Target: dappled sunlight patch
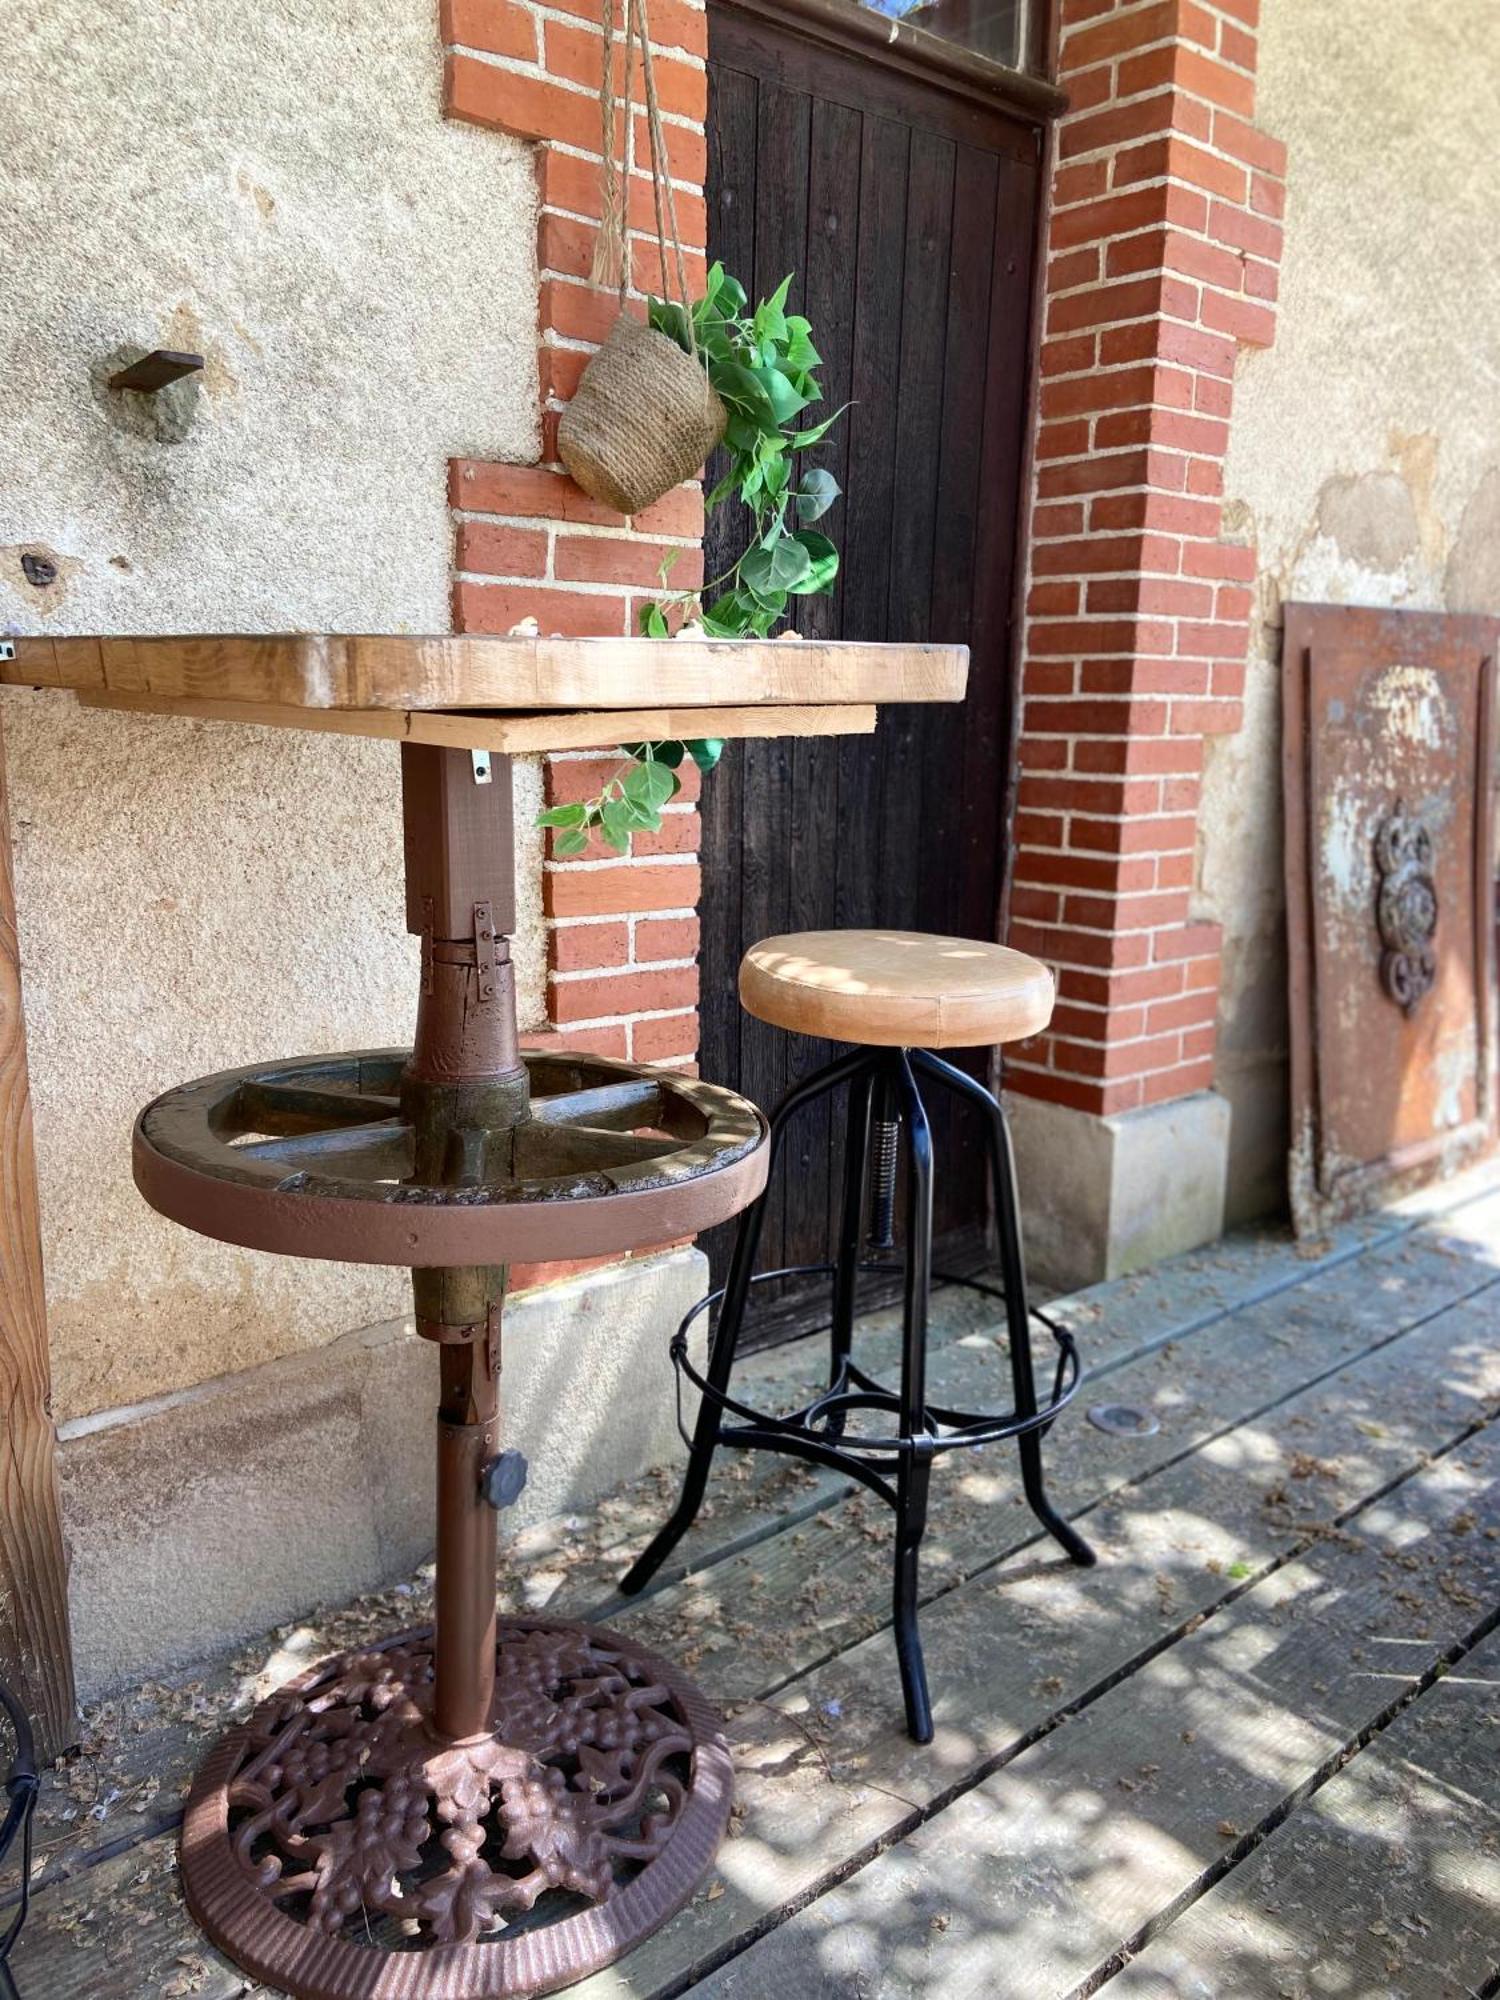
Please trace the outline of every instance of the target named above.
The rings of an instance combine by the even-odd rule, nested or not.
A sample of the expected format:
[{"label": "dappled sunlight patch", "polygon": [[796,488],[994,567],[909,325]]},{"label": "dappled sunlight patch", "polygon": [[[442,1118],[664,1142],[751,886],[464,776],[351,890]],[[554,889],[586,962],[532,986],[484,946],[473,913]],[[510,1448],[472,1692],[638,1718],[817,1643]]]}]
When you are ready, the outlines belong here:
[{"label": "dappled sunlight patch", "polygon": [[[1289,1711],[1280,1692],[1262,1694],[1254,1685],[1254,1663],[1245,1660],[1196,1673],[1183,1693],[1184,1727],[1195,1732],[1197,1757],[1221,1771],[1231,1766],[1264,1785],[1287,1790],[1339,1748],[1340,1738],[1335,1730],[1318,1722],[1313,1715]],[[1198,1775],[1205,1816],[1213,1812],[1218,1789],[1201,1770]],[[1317,1710],[1316,1695],[1309,1691],[1308,1708]]]},{"label": "dappled sunlight patch", "polygon": [[1238,1472],[1246,1472],[1279,1466],[1284,1457],[1284,1446],[1272,1430],[1264,1425],[1247,1424],[1204,1445],[1200,1454],[1206,1463]]},{"label": "dappled sunlight patch", "polygon": [[259,1702],[319,1661],[328,1651],[328,1636],[312,1625],[301,1625],[278,1634],[278,1643],[257,1668],[241,1677],[237,1701],[249,1706]]},{"label": "dappled sunlight patch", "polygon": [[1432,1859],[1432,1879],[1436,1885],[1451,1894],[1463,1895],[1486,1914],[1491,1935],[1500,1936],[1500,1858],[1479,1854],[1471,1848],[1461,1852],[1451,1849],[1439,1851]]}]

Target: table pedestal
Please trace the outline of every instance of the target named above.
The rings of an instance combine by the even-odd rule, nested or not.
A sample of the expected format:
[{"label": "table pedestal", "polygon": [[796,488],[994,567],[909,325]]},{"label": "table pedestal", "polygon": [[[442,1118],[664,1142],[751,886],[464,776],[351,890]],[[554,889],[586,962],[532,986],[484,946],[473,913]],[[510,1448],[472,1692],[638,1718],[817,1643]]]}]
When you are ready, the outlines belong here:
[{"label": "table pedestal", "polygon": [[509,1261],[635,1247],[690,1233],[747,1205],[765,1181],[765,1123],[744,1100],[687,1079],[587,1059],[520,1057],[507,933],[513,926],[511,790],[504,760],[482,781],[467,752],[403,748],[408,927],[423,938],[421,998],[414,1050],[270,1064],[189,1084],[149,1105],[136,1127],[135,1172],[146,1199],[183,1223],[227,1240],[294,1254],[411,1265],[418,1331],[438,1349],[436,1624],[326,1663],[275,1695],[211,1751],[190,1793],[181,1852],[187,1900],[204,1929],[242,1966],[305,2000],[486,2000],[552,1991],[619,1957],[685,1902],[713,1858],[731,1809],[731,1763],[713,1712],[676,1669],[602,1628],[495,1617],[496,1514],[525,1468],[498,1453],[501,1313]]}]

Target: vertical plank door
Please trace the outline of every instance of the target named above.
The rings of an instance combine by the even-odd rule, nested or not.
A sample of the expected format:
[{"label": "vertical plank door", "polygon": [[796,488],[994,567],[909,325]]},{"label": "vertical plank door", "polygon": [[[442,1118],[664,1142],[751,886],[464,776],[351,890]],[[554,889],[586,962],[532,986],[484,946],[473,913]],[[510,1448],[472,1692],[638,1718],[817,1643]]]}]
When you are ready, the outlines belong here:
[{"label": "vertical plank door", "polygon": [[[1041,137],[1035,124],[938,79],[893,72],[869,54],[845,51],[738,0],[710,4],[709,249],[758,298],[795,272],[790,308],[807,314],[824,363],[825,411],[851,405],[835,432],[803,462],[827,466],[845,491],[821,526],[842,550],[841,575],[833,597],[799,600],[793,622],[806,636],[968,643],[973,660],[965,705],[885,708],[876,738],[734,745],[704,788],[703,1075],[738,1087],[766,1107],[833,1051],[744,1017],[735,995],[738,959],[756,939],[787,930],[877,925],[994,939],[1003,885],[1014,675],[1010,635]],[[828,1256],[843,1155],[839,1115],[825,1107],[804,1115],[793,1133],[764,1238],[765,1267],[817,1262]],[[970,1268],[982,1257],[988,1205],[976,1127],[936,1105],[940,1260]],[[744,546],[744,516],[727,507],[709,524],[708,575],[720,575]],[[794,1290],[775,1332],[809,1321]],[[722,1270],[727,1231],[706,1244]],[[988,1051],[962,1060],[985,1076]]]}]

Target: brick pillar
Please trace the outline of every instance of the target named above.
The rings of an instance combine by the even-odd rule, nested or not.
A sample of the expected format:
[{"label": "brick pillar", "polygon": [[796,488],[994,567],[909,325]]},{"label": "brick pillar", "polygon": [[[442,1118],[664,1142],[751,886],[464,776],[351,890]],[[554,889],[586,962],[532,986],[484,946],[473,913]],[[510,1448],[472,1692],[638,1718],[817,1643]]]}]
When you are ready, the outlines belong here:
[{"label": "brick pillar", "polygon": [[[601,210],[599,85],[603,66],[600,0],[565,0],[544,12],[515,0],[442,0],[442,32],[447,51],[445,107],[449,115],[531,139],[537,144],[540,458],[525,467],[454,461],[450,496],[455,518],[454,626],[458,631],[502,633],[528,615],[545,631],[582,636],[630,633],[642,602],[658,591],[663,556],[674,555],[670,588],[691,588],[702,579],[703,498],[696,484],[679,489],[631,521],[584,496],[556,461],[556,419],[617,312],[617,301],[588,282]],[[543,893],[549,948],[548,1016],[557,1044],[638,1060],[689,1061],[697,1051],[697,782],[693,770],[658,835],[637,836],[629,859],[595,843],[585,855],[560,862],[549,849]],[[652,0],[650,11],[656,77],[690,285],[702,287],[705,239],[706,15],[692,0]],[[635,115],[629,195],[637,285],[660,286],[645,121]],[[621,759],[590,755],[547,760],[548,803],[587,796]]]},{"label": "brick pillar", "polygon": [[[1255,561],[1253,548],[1221,539],[1223,476],[1239,347],[1271,342],[1282,235],[1284,148],[1254,129],[1257,0],[1061,0],[1060,76],[1071,106],[1059,129],[1048,229],[1010,941],[1054,966],[1060,994],[1052,1028],[1006,1063],[1023,1151],[1043,1190],[1043,1257],[1060,1277],[1098,1277],[1218,1232],[1228,1111],[1212,1096],[1219,975],[1217,926],[1192,920],[1197,816],[1206,740],[1239,727]],[[1067,1161],[1085,1173],[1088,1196],[1062,1178]],[[1143,1200],[1139,1217],[1124,1213],[1130,1183]]]},{"label": "brick pillar", "polygon": [[[685,485],[633,520],[624,519],[582,494],[556,461],[556,425],[590,354],[614,322],[618,301],[588,282],[601,211],[599,87],[603,60],[600,0],[557,0],[544,11],[523,0],[441,0],[446,114],[535,142],[538,192],[539,457],[525,466],[456,459],[449,469],[455,527],[454,629],[501,634],[531,615],[545,632],[576,636],[629,635],[642,602],[659,592],[662,558],[672,552],[671,589],[693,588],[702,579],[703,504],[699,485]],[[698,1047],[698,776],[691,767],[658,835],[637,835],[628,858],[595,842],[583,856],[559,861],[548,838],[542,903],[548,936],[548,1027],[525,1043],[645,1061],[691,1063]],[[705,266],[706,14],[694,0],[651,0],[650,17],[655,73],[690,287],[701,290]],[[661,286],[638,64],[628,190],[636,284],[630,306],[644,317],[643,292]],[[618,756],[583,753],[546,759],[547,803],[587,797],[621,761]],[[520,1268],[513,1279],[524,1286],[581,1266]]]}]

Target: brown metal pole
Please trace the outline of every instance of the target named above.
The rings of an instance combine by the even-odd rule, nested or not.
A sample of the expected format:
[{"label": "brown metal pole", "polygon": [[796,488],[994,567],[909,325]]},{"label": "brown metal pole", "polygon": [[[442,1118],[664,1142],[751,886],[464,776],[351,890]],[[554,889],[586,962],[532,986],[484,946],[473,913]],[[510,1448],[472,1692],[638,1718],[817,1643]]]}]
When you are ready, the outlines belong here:
[{"label": "brown metal pole", "polygon": [[436,1680],[433,1720],[439,1734],[458,1741],[488,1732],[495,1679],[497,1513],[481,1494],[482,1471],[497,1449],[500,1305],[497,1301],[473,1339],[440,1347],[442,1389],[437,1428],[437,1545],[435,1602]]},{"label": "brown metal pole", "polygon": [[[416,1131],[415,1179],[429,1184],[460,1185],[507,1177],[511,1163],[511,1133],[529,1114],[526,1081],[517,1046],[514,986],[507,936],[514,923],[512,787],[509,760],[496,758],[481,770],[468,752],[402,746],[408,927],[423,938],[422,987],[413,1055],[402,1080],[402,1101]],[[495,1679],[497,1516],[481,1490],[484,1468],[497,1452],[503,1268],[414,1269],[413,1282],[418,1331],[439,1345],[442,1381],[437,1424],[437,1513],[434,1728],[445,1738],[463,1741],[489,1732]]]}]

